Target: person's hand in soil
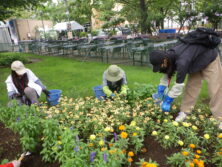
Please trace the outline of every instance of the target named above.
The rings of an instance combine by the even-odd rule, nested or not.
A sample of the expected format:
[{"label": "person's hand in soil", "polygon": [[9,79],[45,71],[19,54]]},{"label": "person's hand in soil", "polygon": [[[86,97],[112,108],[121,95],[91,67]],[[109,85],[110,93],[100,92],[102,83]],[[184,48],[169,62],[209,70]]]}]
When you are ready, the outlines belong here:
[{"label": "person's hand in soil", "polygon": [[17,160],[13,160],[15,161],[12,161],[13,166],[16,167],[20,167],[21,163],[21,161]]}]

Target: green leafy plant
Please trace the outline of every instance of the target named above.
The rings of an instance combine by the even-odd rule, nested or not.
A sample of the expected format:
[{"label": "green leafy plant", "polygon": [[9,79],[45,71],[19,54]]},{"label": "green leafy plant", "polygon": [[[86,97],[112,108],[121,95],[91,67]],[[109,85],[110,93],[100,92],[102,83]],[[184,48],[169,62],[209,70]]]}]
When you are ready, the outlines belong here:
[{"label": "green leafy plant", "polygon": [[21,61],[25,64],[29,62],[28,58],[23,56],[22,54],[16,53],[12,53],[14,54],[10,53],[10,54],[5,53],[1,55],[0,56],[0,66],[10,66],[13,61],[17,60]]}]

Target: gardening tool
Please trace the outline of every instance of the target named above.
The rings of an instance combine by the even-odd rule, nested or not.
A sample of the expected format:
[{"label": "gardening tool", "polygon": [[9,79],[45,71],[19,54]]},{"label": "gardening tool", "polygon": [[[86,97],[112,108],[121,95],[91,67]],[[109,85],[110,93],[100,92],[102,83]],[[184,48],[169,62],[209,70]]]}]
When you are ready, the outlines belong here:
[{"label": "gardening tool", "polygon": [[27,151],[27,152],[22,153],[19,159],[17,160],[22,161],[23,160],[25,156],[31,155],[31,152]]}]

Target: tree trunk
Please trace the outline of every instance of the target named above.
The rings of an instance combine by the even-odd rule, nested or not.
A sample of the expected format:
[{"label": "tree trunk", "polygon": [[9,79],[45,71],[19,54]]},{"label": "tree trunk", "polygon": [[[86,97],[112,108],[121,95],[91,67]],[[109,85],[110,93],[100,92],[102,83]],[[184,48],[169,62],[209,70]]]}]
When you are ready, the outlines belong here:
[{"label": "tree trunk", "polygon": [[141,33],[145,33],[149,31],[150,31],[147,23],[147,17],[148,17],[146,5],[145,0],[140,0],[140,8],[141,16],[140,23],[141,29]]}]

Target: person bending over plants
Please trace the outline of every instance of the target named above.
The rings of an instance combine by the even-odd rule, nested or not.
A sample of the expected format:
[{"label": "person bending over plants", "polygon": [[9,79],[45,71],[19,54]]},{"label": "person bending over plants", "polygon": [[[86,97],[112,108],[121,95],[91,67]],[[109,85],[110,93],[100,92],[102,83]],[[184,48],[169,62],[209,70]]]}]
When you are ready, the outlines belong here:
[{"label": "person bending over plants", "polygon": [[127,83],[126,75],[124,71],[119,67],[116,65],[110,65],[106,71],[104,71],[103,76],[103,91],[106,95],[108,97],[115,96],[114,92],[119,93],[121,95],[126,95],[127,93],[128,88]]},{"label": "person bending over plants", "polygon": [[175,72],[177,71],[176,78],[176,82],[168,93],[165,97],[161,106],[163,111],[169,111],[172,103],[174,99],[181,95],[184,85],[184,81],[187,73],[189,74],[179,114],[176,118],[177,122],[183,121],[192,110],[192,109],[195,104],[201,88],[202,80],[206,80],[208,84],[208,88],[210,99],[210,108],[214,117],[220,122],[219,127],[222,131],[222,111],[221,113],[222,105],[221,101],[222,97],[222,71],[220,59],[219,54],[219,50],[217,47],[221,41],[218,35],[214,30],[205,28],[197,28],[196,31],[193,31],[183,38],[180,39],[180,43],[173,47],[167,51],[154,50],[150,54],[150,61],[153,66],[153,72],[158,72],[166,74],[161,78],[157,93],[158,97],[162,97],[166,88],[169,84],[169,82]]},{"label": "person bending over plants", "polygon": [[21,163],[21,161],[17,160],[12,161],[11,163],[3,164],[5,165],[0,165],[0,167],[20,167]]},{"label": "person bending over plants", "polygon": [[[40,97],[42,90],[48,97],[49,93],[49,92],[36,75],[29,69],[25,68],[24,64],[20,61],[14,61],[11,65],[11,75],[8,76],[6,81],[5,81],[7,88],[8,96],[10,100],[15,99],[18,103],[20,105],[24,104],[29,105],[36,103],[38,104],[38,98]],[[11,102],[7,105],[11,106]]]}]

